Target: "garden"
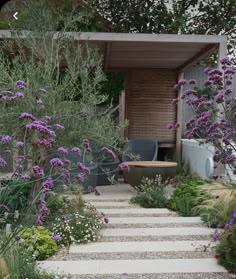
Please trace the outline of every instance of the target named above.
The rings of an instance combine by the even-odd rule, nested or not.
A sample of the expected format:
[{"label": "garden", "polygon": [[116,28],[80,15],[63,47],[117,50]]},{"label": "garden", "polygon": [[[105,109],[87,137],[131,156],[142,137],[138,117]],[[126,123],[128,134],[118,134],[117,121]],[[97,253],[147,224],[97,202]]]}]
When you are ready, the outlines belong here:
[{"label": "garden", "polygon": [[[181,216],[200,216],[207,226],[215,229],[212,241],[217,243],[215,250],[215,256],[220,264],[227,268],[230,272],[236,273],[236,255],[235,251],[236,243],[236,186],[234,173],[236,173],[235,139],[236,133],[236,113],[235,111],[236,101],[232,94],[232,83],[233,77],[236,71],[232,59],[226,58],[221,61],[222,69],[206,69],[205,72],[207,78],[203,85],[203,88],[196,84],[196,80],[182,80],[174,87],[179,90],[182,86],[186,87],[181,98],[194,110],[194,116],[186,124],[186,138],[191,139],[197,139],[200,145],[211,144],[216,149],[213,155],[214,165],[215,169],[219,163],[223,165],[226,172],[225,177],[218,177],[213,175],[212,178],[206,181],[191,173],[187,170],[187,166],[180,166],[176,177],[165,181],[158,174],[155,179],[143,178],[142,183],[135,187],[136,192],[136,196],[131,199],[131,203],[136,203],[145,208],[161,208],[166,207],[176,212]],[[176,123],[167,125],[169,129],[176,129]],[[172,104],[176,104],[179,100],[175,99]]]},{"label": "garden", "polygon": [[[47,259],[74,244],[83,244],[98,241],[102,234],[102,230],[109,221],[105,215],[84,201],[84,195],[90,192],[99,195],[97,175],[102,172],[108,172],[105,181],[100,177],[102,185],[116,182],[118,175],[118,171],[124,169],[128,172],[128,167],[125,163],[118,164],[122,154],[123,140],[120,135],[123,128],[127,127],[128,122],[120,123],[117,119],[119,94],[123,87],[123,77],[121,73],[105,73],[103,69],[103,60],[97,49],[85,43],[81,45],[68,35],[64,37],[64,31],[104,31],[104,20],[99,16],[99,21],[85,10],[84,14],[65,6],[61,17],[56,8],[53,12],[40,2],[25,12],[19,21],[9,26],[19,30],[33,30],[27,35],[15,31],[11,40],[1,40],[0,47],[0,188],[0,278],[54,279],[56,275],[39,272],[36,262]],[[130,201],[146,208],[168,208],[176,212],[181,216],[200,216],[207,226],[216,229],[211,241],[216,242],[215,255],[219,263],[231,272],[236,273],[236,193],[236,183],[233,178],[236,173],[236,101],[233,97],[232,81],[235,73],[234,61],[226,58],[221,61],[221,69],[206,69],[205,73],[207,78],[202,87],[193,80],[180,80],[175,89],[184,88],[183,101],[194,110],[194,117],[186,123],[186,138],[199,140],[199,144],[211,144],[215,149],[214,158],[214,169],[220,163],[227,171],[226,179],[213,176],[211,180],[206,181],[187,171],[183,166],[179,167],[176,177],[164,181],[160,175],[153,179],[144,177],[141,184],[135,187],[136,195]],[[166,129],[178,129],[179,123],[170,123]],[[52,33],[48,31],[58,31],[56,40]],[[40,6],[42,14],[34,14]],[[122,27],[112,24],[116,31]],[[181,100],[174,99],[173,106]],[[177,26],[168,26],[170,31]],[[115,82],[115,93],[112,87]],[[131,26],[123,26],[130,30]]]}]

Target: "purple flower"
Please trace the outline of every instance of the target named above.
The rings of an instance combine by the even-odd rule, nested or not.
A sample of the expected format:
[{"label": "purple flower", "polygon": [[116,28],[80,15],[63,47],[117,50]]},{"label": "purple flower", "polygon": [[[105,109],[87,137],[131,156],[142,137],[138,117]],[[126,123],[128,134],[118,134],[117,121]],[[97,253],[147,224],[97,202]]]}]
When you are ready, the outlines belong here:
[{"label": "purple flower", "polygon": [[218,103],[222,103],[224,100],[224,94],[220,93],[218,93],[214,98],[214,100]]},{"label": "purple flower", "polygon": [[59,158],[54,158],[50,160],[50,162],[51,166],[56,167],[60,167],[64,165],[63,161]]},{"label": "purple flower", "polygon": [[17,235],[15,238],[16,241],[20,241],[21,240],[21,236]]},{"label": "purple flower", "polygon": [[124,163],[120,163],[118,166],[120,170],[125,170],[129,171],[130,167],[129,167],[128,163],[122,162]]},{"label": "purple flower", "polygon": [[175,126],[173,124],[167,124],[167,129],[171,129]]},{"label": "purple flower", "polygon": [[107,153],[111,156],[113,162],[114,161],[116,160],[116,154],[110,149],[106,147],[103,147],[102,150],[103,151]]},{"label": "purple flower", "polygon": [[236,219],[236,208],[234,208],[233,212],[232,217]]},{"label": "purple flower", "polygon": [[50,215],[49,214],[49,209],[48,208],[44,206],[44,208],[43,206],[40,210],[40,213],[44,216]]},{"label": "purple flower", "polygon": [[55,142],[56,141],[52,138],[48,139],[40,139],[37,143],[40,145],[44,146],[46,148],[51,148]]},{"label": "purple flower", "polygon": [[220,240],[221,240],[222,236],[222,233],[220,232],[216,229],[214,232],[213,237],[213,241],[216,242]]},{"label": "purple flower", "polygon": [[67,154],[68,153],[67,149],[63,147],[59,147],[57,150],[57,152],[63,154]]},{"label": "purple flower", "polygon": [[61,241],[62,239],[62,237],[58,234],[56,235],[51,236],[51,239],[55,241]]},{"label": "purple flower", "polygon": [[77,164],[78,169],[83,170],[84,168],[84,167],[83,163],[79,162]]},{"label": "purple flower", "polygon": [[40,105],[44,104],[43,103],[43,102],[41,98],[37,100],[37,104]]},{"label": "purple flower", "polygon": [[65,129],[65,127],[59,124],[54,124],[54,127],[59,130],[61,130]]},{"label": "purple flower", "polygon": [[43,189],[47,191],[48,193],[49,191],[47,190],[51,190],[53,187],[53,181],[51,177],[48,177],[43,183]]},{"label": "purple flower", "polygon": [[92,151],[90,145],[89,140],[88,139],[84,139],[83,141],[83,145],[87,152],[91,152]]},{"label": "purple flower", "polygon": [[38,165],[34,165],[32,168],[33,173],[38,177],[42,177],[46,174],[44,174],[44,170],[39,166]]},{"label": "purple flower", "polygon": [[43,225],[43,217],[42,216],[38,216],[35,223],[37,225]]},{"label": "purple flower", "polygon": [[86,174],[90,174],[91,172],[90,168],[84,166],[83,169],[83,170]]},{"label": "purple flower", "polygon": [[26,87],[26,83],[24,81],[20,80],[19,80],[16,82],[16,86],[21,89],[25,89]]},{"label": "purple flower", "polygon": [[189,82],[187,83],[192,84],[196,84],[197,83],[195,79],[191,79],[187,81]]},{"label": "purple flower", "polygon": [[207,80],[205,81],[204,81],[203,85],[206,87],[212,85],[212,81],[208,80]]},{"label": "purple flower", "polygon": [[24,94],[20,92],[16,92],[15,97],[20,98],[24,98]]},{"label": "purple flower", "polygon": [[4,135],[1,137],[1,141],[4,143],[7,143],[11,141],[12,139],[12,137],[8,135]]},{"label": "purple flower", "polygon": [[25,144],[21,141],[16,141],[16,145],[18,148],[22,148],[24,145]]},{"label": "purple flower", "polygon": [[78,175],[77,173],[76,179],[81,182],[84,182],[84,174],[83,173],[79,173]]},{"label": "purple flower", "polygon": [[108,216],[107,218],[105,215],[104,220],[105,224],[108,224],[109,222]]},{"label": "purple flower", "polygon": [[25,174],[24,175],[20,174],[19,177],[21,179],[27,181],[31,179],[31,177],[29,175]]},{"label": "purple flower", "polygon": [[46,124],[41,121],[34,121],[31,123],[26,125],[26,128],[29,129],[35,130],[42,134],[45,134],[50,136],[55,137],[56,135],[54,131],[45,126],[45,125]]},{"label": "purple flower", "polygon": [[25,113],[27,112],[23,113],[20,115],[21,120],[22,119],[29,119],[33,121],[37,120],[36,119],[31,113]]},{"label": "purple flower", "polygon": [[81,152],[80,148],[76,147],[75,147],[71,149],[72,152],[78,156],[81,156]]},{"label": "purple flower", "polygon": [[4,159],[0,157],[0,167],[3,167],[7,165],[7,163]]}]

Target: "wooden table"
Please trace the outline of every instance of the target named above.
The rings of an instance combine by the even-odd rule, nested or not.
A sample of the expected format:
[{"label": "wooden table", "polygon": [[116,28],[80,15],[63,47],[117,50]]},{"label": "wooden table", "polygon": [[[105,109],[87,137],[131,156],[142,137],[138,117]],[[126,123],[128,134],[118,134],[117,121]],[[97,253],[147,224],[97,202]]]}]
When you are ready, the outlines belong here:
[{"label": "wooden table", "polygon": [[147,177],[151,179],[155,178],[157,174],[158,175],[161,175],[162,179],[165,180],[169,178],[174,177],[176,174],[176,169],[178,164],[176,162],[160,161],[128,161],[130,162],[126,162],[130,168],[130,170],[128,171],[124,171],[124,176],[127,182],[132,186],[136,186],[140,184],[143,178],[143,177]]}]

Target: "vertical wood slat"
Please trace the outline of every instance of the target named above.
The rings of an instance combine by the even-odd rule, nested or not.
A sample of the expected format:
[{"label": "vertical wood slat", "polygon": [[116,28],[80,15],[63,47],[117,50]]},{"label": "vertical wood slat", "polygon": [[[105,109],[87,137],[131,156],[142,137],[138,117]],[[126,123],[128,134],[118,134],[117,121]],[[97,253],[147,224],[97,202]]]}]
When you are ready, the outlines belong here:
[{"label": "vertical wood slat", "polygon": [[[119,121],[122,125],[124,123],[125,117],[125,91],[122,91],[120,96],[119,97]],[[121,131],[121,138],[124,139],[125,133],[124,128],[122,128]]]},{"label": "vertical wood slat", "polygon": [[163,142],[175,142],[175,131],[166,129],[167,124],[176,122],[176,107],[171,104],[172,100],[176,97],[176,93],[173,87],[177,79],[177,74],[175,70],[163,69],[149,69],[139,70],[135,69],[129,71],[126,76],[126,85],[125,89],[126,99],[125,101],[126,105],[126,117],[129,121],[129,126],[126,135],[129,138],[133,138],[154,139]]}]

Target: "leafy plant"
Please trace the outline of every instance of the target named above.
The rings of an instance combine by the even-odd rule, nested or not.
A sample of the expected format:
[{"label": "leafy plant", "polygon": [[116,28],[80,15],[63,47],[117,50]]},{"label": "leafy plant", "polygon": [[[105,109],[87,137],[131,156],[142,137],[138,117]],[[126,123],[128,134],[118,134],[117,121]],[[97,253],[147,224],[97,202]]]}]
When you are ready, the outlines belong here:
[{"label": "leafy plant", "polygon": [[199,194],[198,189],[199,185],[203,184],[202,180],[186,177],[182,182],[181,184],[177,186],[177,188],[174,192],[168,203],[168,207],[173,210],[177,211],[180,215],[185,216],[192,216],[196,215],[196,213],[193,208],[202,202],[199,198]]},{"label": "leafy plant", "polygon": [[5,256],[5,260],[7,265],[10,277],[11,278],[26,279],[24,278],[37,279],[54,279],[56,275],[49,274],[45,272],[41,271],[39,271],[36,264],[34,255],[34,251],[30,250],[28,246],[24,242],[20,241],[18,241],[18,242],[11,246],[8,252]]},{"label": "leafy plant", "polygon": [[161,208],[166,206],[167,204],[167,199],[164,192],[165,182],[164,185],[161,181],[161,176],[157,175],[154,179],[144,178],[142,180],[141,184],[137,186],[133,187],[137,190],[136,196],[131,198],[131,203],[136,203],[146,208]]},{"label": "leafy plant", "polygon": [[103,226],[103,216],[97,212],[95,208],[89,207],[91,208],[86,208],[78,213],[67,214],[64,218],[56,218],[53,223],[51,230],[54,235],[60,235],[61,238],[60,243],[66,246],[68,246],[74,243],[85,243],[95,241],[98,239],[100,231]]},{"label": "leafy plant", "polygon": [[58,247],[57,243],[53,240],[52,239],[49,231],[45,228],[41,226],[36,226],[38,227],[35,227],[24,229],[21,236],[29,250],[33,252],[33,257],[37,260],[42,260],[46,259],[54,254],[55,254],[58,249]]},{"label": "leafy plant", "polygon": [[235,250],[236,244],[236,221],[235,223],[236,217],[236,208],[235,208],[231,217],[229,221],[225,226],[224,232],[223,232],[221,237],[220,242],[216,247],[216,251],[217,253],[216,255],[218,259],[218,262],[231,272],[232,272],[236,273],[236,248]]}]

